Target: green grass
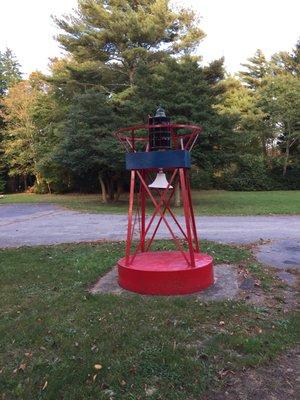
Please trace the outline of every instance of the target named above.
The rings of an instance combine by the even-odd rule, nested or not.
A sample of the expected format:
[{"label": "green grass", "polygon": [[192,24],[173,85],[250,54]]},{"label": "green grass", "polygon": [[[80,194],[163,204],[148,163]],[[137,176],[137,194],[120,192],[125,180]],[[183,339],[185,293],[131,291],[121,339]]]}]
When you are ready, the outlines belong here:
[{"label": "green grass", "polygon": [[[193,191],[193,201],[196,215],[255,215],[278,214],[300,214],[300,191],[279,191],[257,192],[239,192],[217,191]],[[125,194],[119,203],[105,205],[101,203],[99,195],[82,195],[78,194],[56,195],[16,194],[5,195],[0,201],[0,204],[23,203],[54,203],[69,208],[81,211],[104,213],[127,213],[127,197]]]},{"label": "green grass", "polygon": [[[115,263],[124,249],[124,243],[111,243],[66,245],[0,250],[0,302],[1,306],[0,333],[0,392],[3,399],[113,399],[136,400],[141,399],[188,400],[200,400],[211,388],[222,387],[226,382],[226,371],[239,371],[242,367],[255,366],[270,361],[283,350],[293,345],[296,340],[296,315],[282,313],[277,309],[253,307],[241,302],[231,301],[212,303],[204,303],[192,297],[156,297],[97,295],[89,295],[85,289]],[[251,254],[244,249],[204,242],[203,250],[209,250],[218,262],[252,263]],[[158,248],[169,248],[168,242],[162,241],[157,244]],[[103,367],[99,370],[94,369],[95,363]]]}]

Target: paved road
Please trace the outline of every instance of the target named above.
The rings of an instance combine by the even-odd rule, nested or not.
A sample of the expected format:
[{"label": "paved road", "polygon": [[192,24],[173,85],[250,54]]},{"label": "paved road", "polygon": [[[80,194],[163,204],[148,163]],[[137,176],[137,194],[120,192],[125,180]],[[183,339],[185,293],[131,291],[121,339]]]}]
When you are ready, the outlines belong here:
[{"label": "paved road", "polygon": [[[55,205],[47,204],[17,204],[13,205],[0,205],[0,247],[12,247],[75,242],[99,240],[123,240],[125,236],[127,217],[123,215],[91,214],[67,210]],[[197,229],[201,238],[227,243],[235,243],[242,244],[255,242],[261,239],[270,239],[275,242],[268,247],[266,251],[258,251],[258,257],[261,261],[274,264],[274,255],[278,266],[283,268],[300,266],[300,216],[204,216],[197,218]],[[159,237],[167,237],[168,233],[165,226],[160,227]],[[262,249],[267,248],[263,245]]]}]

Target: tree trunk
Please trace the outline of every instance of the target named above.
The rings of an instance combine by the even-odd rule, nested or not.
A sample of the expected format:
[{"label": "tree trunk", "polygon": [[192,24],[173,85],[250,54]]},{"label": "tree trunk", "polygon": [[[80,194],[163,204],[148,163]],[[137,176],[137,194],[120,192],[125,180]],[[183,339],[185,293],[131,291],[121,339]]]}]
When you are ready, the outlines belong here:
[{"label": "tree trunk", "polygon": [[114,181],[112,180],[111,179],[108,185],[108,189],[109,195],[108,194],[109,200],[109,202],[113,202],[114,200],[114,191],[115,193],[114,186]]},{"label": "tree trunk", "polygon": [[289,153],[290,145],[289,138],[286,143],[285,157],[284,161],[283,170],[283,176],[287,175],[286,174],[289,157]]},{"label": "tree trunk", "polygon": [[99,179],[101,190],[102,202],[106,204],[107,202],[107,193],[106,189],[105,184],[100,174],[99,175],[98,177]]},{"label": "tree trunk", "polygon": [[24,175],[23,180],[24,178],[24,191],[26,192],[28,187],[27,182],[27,175]]},{"label": "tree trunk", "polygon": [[123,187],[121,182],[119,180],[117,183],[117,190],[115,194],[114,199],[115,202],[119,201],[120,197],[120,196],[122,192]]}]

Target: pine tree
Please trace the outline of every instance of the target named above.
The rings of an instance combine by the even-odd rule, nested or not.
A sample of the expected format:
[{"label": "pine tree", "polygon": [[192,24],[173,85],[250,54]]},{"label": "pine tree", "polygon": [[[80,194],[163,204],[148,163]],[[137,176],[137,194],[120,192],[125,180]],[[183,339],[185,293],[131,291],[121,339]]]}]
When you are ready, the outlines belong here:
[{"label": "pine tree", "polygon": [[292,52],[282,51],[273,55],[271,59],[271,63],[273,71],[273,74],[289,73],[295,76],[300,77],[300,38]]},{"label": "pine tree", "polygon": [[248,63],[240,64],[247,70],[239,72],[239,76],[244,84],[250,88],[254,90],[262,85],[263,79],[269,74],[270,68],[269,64],[264,55],[262,51],[258,48],[253,57],[248,58]]},{"label": "pine tree", "polygon": [[191,10],[183,9],[177,12],[169,7],[170,0],[83,0],[78,3],[76,16],[69,16],[61,19],[55,18],[58,27],[65,32],[58,36],[58,40],[65,50],[72,54],[78,62],[87,61],[100,62],[125,75],[130,86],[134,84],[137,69],[141,61],[150,63],[157,62],[166,54],[190,53],[204,36],[202,30],[198,27],[195,13]]},{"label": "pine tree", "polygon": [[[193,151],[193,163],[197,172],[197,183],[203,188],[213,184],[211,183],[214,166],[222,164],[224,151],[223,145],[229,132],[227,122],[213,107],[218,100],[217,96],[221,89],[219,85],[224,77],[223,59],[217,60],[205,67],[201,67],[197,59],[190,56],[185,56],[179,59],[168,58],[164,64],[151,67],[145,64],[139,67],[136,77],[136,89],[134,95],[120,106],[120,113],[133,123],[139,120],[146,122],[148,113],[153,113],[159,104],[164,107],[174,123],[193,123],[202,125],[204,129],[199,138],[198,144]],[[204,183],[204,174],[206,175]]]},{"label": "pine tree", "polygon": [[111,134],[118,126],[115,115],[106,95],[92,90],[75,97],[71,106],[65,127],[61,132],[61,139],[54,152],[53,157],[54,161],[59,163],[64,169],[71,171],[74,175],[80,178],[91,176],[99,180],[101,188],[103,202],[110,200],[114,200],[117,187],[118,179],[122,173],[123,167],[123,152],[121,152],[115,138]]},{"label": "pine tree", "polygon": [[20,65],[17,60],[15,56],[11,50],[7,48],[2,54],[0,51],[0,98],[7,94],[9,88],[18,83],[21,79]]}]

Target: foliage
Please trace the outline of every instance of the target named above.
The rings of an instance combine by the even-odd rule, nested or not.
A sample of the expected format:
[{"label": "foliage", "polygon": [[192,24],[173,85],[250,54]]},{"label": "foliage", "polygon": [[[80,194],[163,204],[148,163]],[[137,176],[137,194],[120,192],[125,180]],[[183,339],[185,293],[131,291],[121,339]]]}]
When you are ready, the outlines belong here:
[{"label": "foliage", "polygon": [[[230,118],[233,125],[233,131],[236,138],[235,145],[239,156],[228,162],[218,174],[217,187],[236,190],[270,190],[276,188],[299,188],[300,180],[297,176],[299,153],[299,113],[300,79],[297,61],[299,57],[299,42],[292,53],[282,52],[274,55],[269,62],[260,50],[250,59],[248,64],[242,64],[247,69],[240,72],[241,82],[233,78],[229,78],[223,82],[225,90],[219,96],[219,103],[214,106],[219,114]],[[278,173],[278,162],[281,162],[282,174]],[[279,175],[283,175],[284,179]]]},{"label": "foliage", "polygon": [[250,88],[254,90],[261,86],[264,78],[269,75],[270,69],[270,65],[262,51],[258,48],[253,57],[248,58],[248,63],[244,64],[240,64],[246,69],[238,73],[242,81]]},{"label": "foliage", "polygon": [[294,150],[299,156],[300,144],[300,77],[293,76],[292,74],[280,74],[280,75],[266,79],[265,84],[260,92],[261,100],[260,99],[261,107],[269,114],[269,120],[273,127],[274,135],[278,140],[280,148],[282,148],[285,155],[283,166],[283,175],[286,175],[288,164],[291,163],[290,154]]},{"label": "foliage", "polygon": [[238,77],[226,76],[223,59],[215,60],[205,67],[193,51],[204,35],[200,28],[197,16],[193,11],[171,6],[168,0],[109,1],[99,0],[81,0],[75,14],[54,20],[61,30],[58,40],[68,53],[64,58],[50,60],[50,74],[46,76],[36,72],[22,82],[18,63],[10,50],[0,54],[1,99],[0,104],[0,167],[7,191],[25,190],[30,185],[37,193],[56,192],[101,192],[103,202],[116,201],[128,186],[122,152],[112,134],[117,128],[146,121],[159,105],[163,106],[174,122],[199,124],[204,128],[192,153],[191,184],[198,189],[257,190],[300,189],[299,102],[299,56],[300,41],[291,52],[283,51],[273,55],[269,61],[260,49],[245,63]]},{"label": "foliage", "polygon": [[[114,193],[113,186],[122,171],[123,161],[122,153],[116,143],[116,139],[112,136],[112,132],[117,129],[117,120],[105,94],[93,91],[90,91],[75,97],[69,112],[69,117],[66,122],[60,142],[53,157],[58,164],[71,171],[76,175],[81,176],[92,174],[96,176],[106,185],[102,187],[103,202],[107,202],[106,193],[108,191],[111,199],[113,200]],[[97,112],[95,115],[95,108]]]},{"label": "foliage", "polygon": [[11,49],[7,48],[4,52],[0,52],[0,98],[7,94],[9,88],[13,86],[21,80],[20,65],[17,60]]},{"label": "foliage", "polygon": [[7,48],[4,52],[0,52],[0,172],[1,178],[0,191],[3,191],[6,186],[7,181],[8,177],[9,168],[3,156],[3,131],[5,128],[5,123],[4,119],[5,107],[3,103],[3,100],[8,93],[10,88],[20,81],[21,77],[20,66],[15,56],[11,50]]},{"label": "foliage", "polygon": [[[121,0],[117,2],[111,0],[105,1],[79,1],[76,19],[72,16],[54,20],[63,32],[58,37],[59,42],[68,52],[72,53],[77,61],[86,61],[97,60],[112,67],[122,73],[126,74],[130,84],[134,83],[136,70],[141,61],[156,62],[165,54],[177,54],[181,52],[187,53],[195,47],[204,35],[197,23],[195,14],[191,10],[183,9],[177,12],[169,7],[169,0],[137,0],[133,1]],[[164,44],[164,50],[161,49]]]},{"label": "foliage", "polygon": [[37,133],[31,117],[31,109],[36,99],[36,91],[32,87],[28,81],[23,81],[18,83],[10,89],[9,93],[6,97],[3,102],[5,110],[4,113],[4,120],[6,124],[6,128],[4,132],[3,142],[4,156],[9,166],[9,174],[13,176],[16,175],[27,176],[35,173],[34,166],[36,160],[35,153],[35,137]]},{"label": "foliage", "polygon": [[276,186],[274,182],[270,179],[270,175],[269,168],[262,156],[247,155],[243,155],[238,158],[237,163],[237,167],[233,170],[227,172],[220,183],[221,186],[224,181],[226,182],[225,187],[232,190],[242,191],[247,190],[271,190]]}]

